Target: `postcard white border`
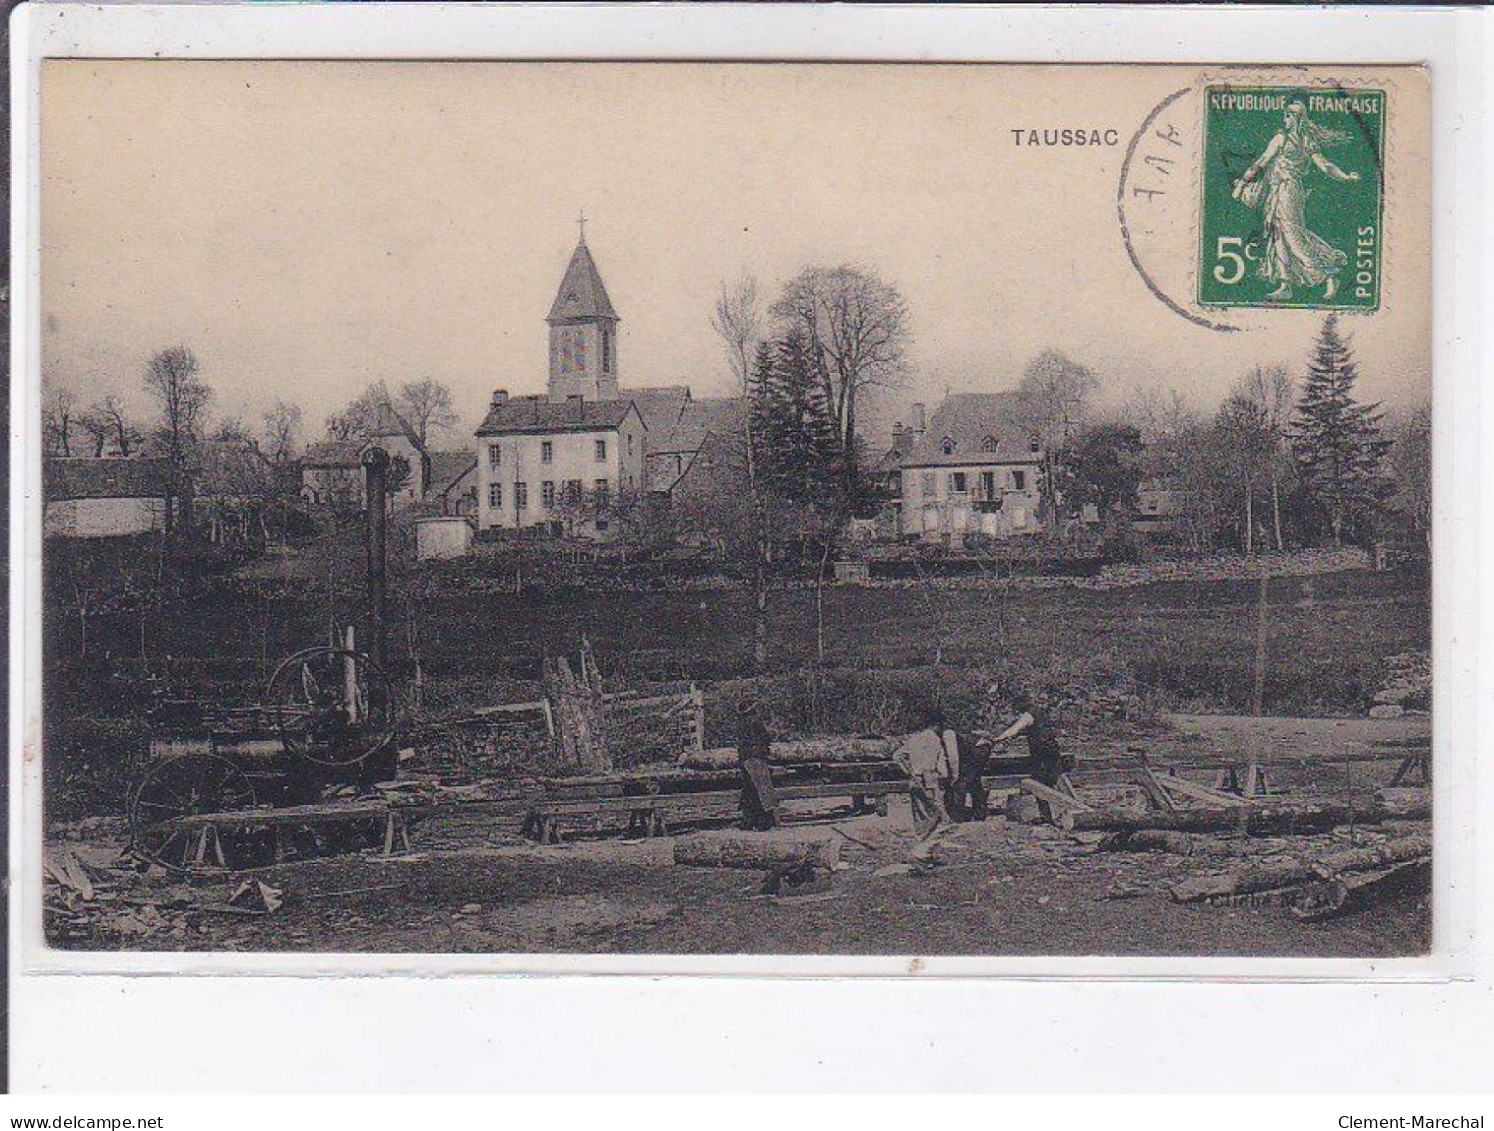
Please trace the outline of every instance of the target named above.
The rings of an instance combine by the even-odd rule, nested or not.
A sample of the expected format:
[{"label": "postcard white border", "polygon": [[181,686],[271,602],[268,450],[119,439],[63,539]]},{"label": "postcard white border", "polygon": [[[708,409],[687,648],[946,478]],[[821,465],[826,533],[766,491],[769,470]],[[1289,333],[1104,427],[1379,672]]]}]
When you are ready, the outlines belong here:
[{"label": "postcard white border", "polygon": [[[882,987],[871,998],[897,997],[889,990],[951,975],[987,975],[991,983],[937,981],[939,992],[1034,1000],[1063,1012],[1093,982],[1094,1003],[1127,997],[1157,1024],[1188,1027],[1168,1006],[1182,979],[1296,983],[1303,998],[1331,992],[1329,983],[1366,981],[1387,1001],[1417,990],[1417,1007],[1452,994],[1452,988],[1487,973],[1490,910],[1476,901],[1476,827],[1492,817],[1488,777],[1475,771],[1481,719],[1492,709],[1487,678],[1479,680],[1479,639],[1492,639],[1490,611],[1478,602],[1483,255],[1478,192],[1487,152],[1481,72],[1490,26],[1481,11],[542,6],[22,6],[12,15],[11,955],[13,1018],[33,1020],[86,1003],[110,1017],[116,1002],[269,999],[295,1003],[312,1016],[332,1021],[352,1004],[417,989],[427,996],[409,1007],[462,1012],[473,999],[500,996],[507,1013],[548,1030],[553,1022],[510,1009],[545,985],[541,995],[592,1015],[599,1001],[624,1010],[624,1000],[662,973],[698,976],[670,983],[669,994],[694,1000],[719,995],[753,1000],[748,1016],[787,993],[844,998],[847,986]],[[918,976],[896,982],[805,981],[910,974],[909,958],[77,954],[40,946],[40,766],[24,757],[36,749],[40,611],[38,129],[40,60],[46,57],[814,59],[838,60],[1221,63],[1426,63],[1432,68],[1434,135],[1434,323],[1436,561],[1434,568],[1437,901],[1433,953],[1424,959],[925,958]],[[118,1032],[99,1042],[114,1058],[88,1086],[106,1087],[122,1055]],[[606,974],[626,978],[515,979],[518,974]],[[404,975],[287,981],[287,975]],[[1262,1005],[1288,988],[1256,986]],[[24,1044],[14,1070],[23,1084],[29,1066]],[[1035,1061],[1030,1085],[1041,1088],[1046,1070]],[[179,975],[246,975],[203,982]]]}]

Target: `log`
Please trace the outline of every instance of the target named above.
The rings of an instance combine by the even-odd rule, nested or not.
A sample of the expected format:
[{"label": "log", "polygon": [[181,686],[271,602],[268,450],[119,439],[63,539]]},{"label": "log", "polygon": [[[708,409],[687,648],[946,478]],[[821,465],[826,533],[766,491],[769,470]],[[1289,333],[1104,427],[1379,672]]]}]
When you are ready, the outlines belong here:
[{"label": "log", "polygon": [[1431,878],[1431,860],[1413,860],[1376,871],[1329,881],[1307,887],[1289,909],[1293,916],[1302,921],[1316,921],[1351,912],[1411,891],[1428,891]]},{"label": "log", "polygon": [[1394,816],[1385,806],[1377,804],[1354,806],[1334,802],[1291,806],[1244,806],[1228,808],[1181,809],[1173,812],[1138,813],[1114,810],[1067,811],[1060,820],[1064,830],[1072,832],[1136,832],[1144,830],[1159,830],[1181,832],[1232,832],[1253,835],[1284,835],[1319,832],[1344,824],[1374,824]]},{"label": "log", "polygon": [[1290,857],[1247,865],[1224,874],[1194,877],[1172,887],[1172,898],[1178,902],[1192,902],[1272,890],[1337,878],[1340,874],[1366,871],[1431,857],[1430,835],[1416,835],[1388,841],[1380,845],[1340,851],[1314,860],[1300,857]]},{"label": "log", "polygon": [[805,841],[785,840],[759,835],[690,836],[676,841],[674,848],[674,863],[680,866],[761,870],[773,872],[786,872],[805,865],[816,868],[831,869],[838,860],[840,841],[831,839]]}]

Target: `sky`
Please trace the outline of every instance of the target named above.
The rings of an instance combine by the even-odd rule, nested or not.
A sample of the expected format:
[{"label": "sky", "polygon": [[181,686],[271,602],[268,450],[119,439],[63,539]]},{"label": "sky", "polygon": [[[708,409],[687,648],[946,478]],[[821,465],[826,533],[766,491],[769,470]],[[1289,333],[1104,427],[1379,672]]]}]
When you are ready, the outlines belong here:
[{"label": "sky", "polygon": [[[156,61],[48,60],[42,87],[43,376],[91,397],[113,391],[146,412],[141,377],[150,354],[173,343],[191,347],[215,393],[215,412],[255,423],[277,396],[302,405],[310,434],[369,383],[434,377],[451,387],[465,428],[476,426],[495,387],[519,394],[544,390],[548,344],[544,318],[578,236],[577,216],[621,319],[619,361],[623,386],[688,383],[698,397],[729,392],[729,379],[708,320],[720,282],[751,271],[770,293],[806,265],[861,265],[902,290],[911,315],[913,379],[872,417],[883,428],[913,400],[1013,387],[1032,356],[1053,347],[1097,371],[1105,401],[1120,402],[1136,387],[1177,388],[1208,409],[1253,365],[1283,363],[1300,374],[1322,316],[1309,312],[1273,312],[1253,330],[1228,335],[1189,324],[1151,296],[1124,253],[1114,202],[1124,147],[1016,147],[1012,130],[1063,126],[1113,128],[1127,140],[1158,101],[1194,75],[1180,68],[963,66]],[[1429,163],[1387,160],[1386,301],[1378,314],[1349,318],[1364,397],[1403,407],[1430,395]],[[1423,153],[1426,122],[1411,93],[1400,100],[1391,153]]]}]

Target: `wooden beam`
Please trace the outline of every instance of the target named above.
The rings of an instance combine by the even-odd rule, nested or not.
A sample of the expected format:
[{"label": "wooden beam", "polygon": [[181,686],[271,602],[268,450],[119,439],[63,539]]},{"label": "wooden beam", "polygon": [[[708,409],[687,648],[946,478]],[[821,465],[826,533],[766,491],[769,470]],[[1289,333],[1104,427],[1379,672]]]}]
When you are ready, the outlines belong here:
[{"label": "wooden beam", "polygon": [[1240,807],[1248,805],[1248,801],[1238,796],[1198,784],[1183,778],[1172,775],[1154,776],[1155,781],[1165,790],[1194,800],[1205,801],[1217,806]]},{"label": "wooden beam", "polygon": [[1142,767],[1133,775],[1132,779],[1145,793],[1155,808],[1164,811],[1173,811],[1178,807],[1171,797],[1165,790],[1155,774],[1148,767]]},{"label": "wooden beam", "polygon": [[1065,812],[1091,812],[1091,807],[1074,797],[1051,788],[1030,778],[1024,778],[1021,782],[1021,789],[1039,799],[1060,807]]}]

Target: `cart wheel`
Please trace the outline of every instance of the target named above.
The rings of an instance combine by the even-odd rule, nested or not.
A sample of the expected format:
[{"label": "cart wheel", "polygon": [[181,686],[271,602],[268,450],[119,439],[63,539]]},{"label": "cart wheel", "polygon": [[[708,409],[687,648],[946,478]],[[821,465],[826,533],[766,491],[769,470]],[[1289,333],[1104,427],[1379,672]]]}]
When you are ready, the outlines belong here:
[{"label": "cart wheel", "polygon": [[322,647],[303,650],[284,660],[271,677],[265,695],[266,708],[279,731],[285,749],[296,757],[321,766],[339,768],[352,767],[394,746],[393,702],[384,672],[365,654],[337,648]]},{"label": "cart wheel", "polygon": [[195,865],[245,867],[257,862],[256,842],[263,834],[240,834],[218,830],[216,848],[201,832],[172,825],[175,819],[199,814],[245,810],[257,804],[254,787],[242,770],[230,760],[214,754],[190,754],[157,762],[146,772],[133,793],[130,810],[132,848],[144,858],[173,870],[184,870]]}]

